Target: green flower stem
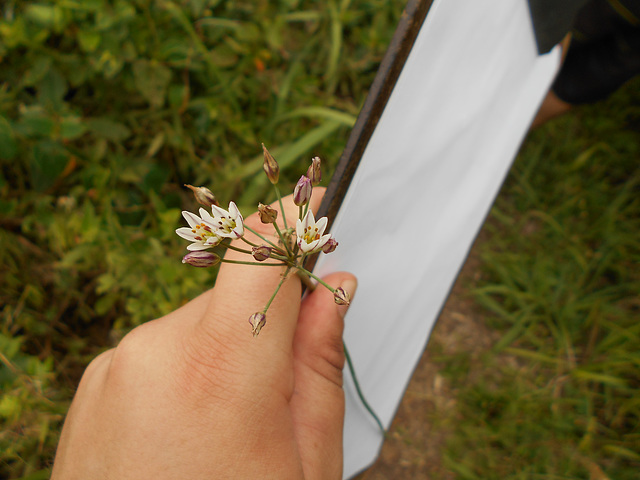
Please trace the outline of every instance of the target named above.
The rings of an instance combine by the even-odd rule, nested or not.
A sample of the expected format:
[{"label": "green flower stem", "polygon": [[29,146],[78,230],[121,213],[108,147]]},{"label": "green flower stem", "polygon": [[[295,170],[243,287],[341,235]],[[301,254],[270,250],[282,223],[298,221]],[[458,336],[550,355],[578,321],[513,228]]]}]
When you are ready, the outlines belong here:
[{"label": "green flower stem", "polygon": [[265,314],[270,306],[282,285],[286,279],[291,267],[288,267],[284,273],[283,274],[279,283],[271,297],[265,306],[262,313]]},{"label": "green flower stem", "polygon": [[235,247],[229,244],[223,243],[219,244],[221,247],[244,253],[251,255],[252,255],[252,252],[248,250],[237,247]]},{"label": "green flower stem", "polygon": [[302,217],[301,218],[301,219],[305,217],[308,212],[309,208],[309,206],[310,202],[307,202],[304,209],[304,213]]},{"label": "green flower stem", "polygon": [[[279,247],[274,243],[266,238],[262,235],[253,229],[249,227],[245,224],[244,227],[252,233],[254,234],[266,242],[281,253],[286,255],[286,252],[285,252]],[[243,237],[241,237],[243,241],[255,247],[256,247],[260,246],[249,241]]]},{"label": "green flower stem", "polygon": [[285,230],[288,230],[288,228],[285,211],[284,209],[282,200],[280,192],[278,187],[274,183],[274,189],[275,189],[279,204],[281,210],[281,214],[283,218],[283,222],[284,224]]},{"label": "green flower stem", "polygon": [[[301,221],[304,217],[303,212],[303,207],[301,204],[299,207],[299,218]],[[308,203],[307,204],[308,206]]]},{"label": "green flower stem", "polygon": [[355,371],[351,358],[346,345],[343,340],[343,344],[346,362],[351,376],[354,382],[357,394],[361,402],[365,408],[374,419],[383,435],[386,437],[387,433],[383,426],[381,421],[377,415],[369,404],[366,400],[361,390]]},{"label": "green flower stem", "polygon": [[289,257],[293,257],[293,252],[291,251],[287,241],[277,225],[274,221],[273,225],[279,237],[282,241],[283,245],[284,245],[286,250]]},{"label": "green flower stem", "polygon": [[[240,237],[240,239],[251,246],[256,247],[260,246],[248,240],[243,236],[244,237]],[[245,227],[246,229],[246,226]]]},{"label": "green flower stem", "polygon": [[290,257],[272,253],[270,254],[270,258],[271,258],[282,261],[291,266],[291,262]]},{"label": "green flower stem", "polygon": [[315,290],[316,286],[311,280],[309,276],[298,270],[297,273],[302,282],[307,288],[310,292],[311,291]]},{"label": "green flower stem", "polygon": [[329,285],[320,278],[302,267],[303,266],[296,265],[296,268],[304,275],[305,275],[314,279],[324,286],[333,293],[335,292],[335,289]]},{"label": "green flower stem", "polygon": [[[307,255],[306,251],[305,253],[304,251],[297,260],[296,265],[298,267],[305,268],[303,267],[305,258]],[[306,269],[305,270],[306,272]]]},{"label": "green flower stem", "polygon": [[235,264],[244,265],[270,266],[287,266],[287,264],[283,262],[281,263],[273,263],[255,262],[245,261],[227,260],[223,258],[221,261],[223,263]]}]

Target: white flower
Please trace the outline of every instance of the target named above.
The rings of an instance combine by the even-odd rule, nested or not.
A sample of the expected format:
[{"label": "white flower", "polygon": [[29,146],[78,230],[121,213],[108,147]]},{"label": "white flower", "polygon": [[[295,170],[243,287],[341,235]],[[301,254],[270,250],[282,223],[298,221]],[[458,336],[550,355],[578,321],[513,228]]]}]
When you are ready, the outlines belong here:
[{"label": "white flower", "polygon": [[310,209],[303,220],[298,219],[296,225],[297,244],[304,253],[314,253],[320,251],[324,245],[328,242],[331,237],[330,234],[323,235],[327,224],[327,217],[322,217],[316,222],[313,214]]},{"label": "white flower", "polygon": [[225,210],[215,205],[211,205],[213,217],[212,225],[215,229],[215,233],[220,237],[236,239],[242,237],[244,234],[243,218],[236,205],[234,202],[230,202],[228,211]]},{"label": "white flower", "polygon": [[218,234],[214,225],[214,218],[204,209],[200,208],[199,212],[201,217],[187,211],[181,213],[188,223],[190,227],[181,227],[176,230],[176,234],[183,238],[192,242],[187,248],[190,251],[197,251],[207,249],[220,243],[222,237]]}]

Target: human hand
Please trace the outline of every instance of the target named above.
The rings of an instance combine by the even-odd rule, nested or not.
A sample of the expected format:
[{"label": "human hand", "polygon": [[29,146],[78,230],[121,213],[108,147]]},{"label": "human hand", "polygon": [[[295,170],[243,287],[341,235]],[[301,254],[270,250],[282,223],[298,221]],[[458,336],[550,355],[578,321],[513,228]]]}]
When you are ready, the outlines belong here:
[{"label": "human hand", "polygon": [[[330,479],[342,477],[342,435],[344,418],[342,320],[346,307],[335,305],[332,293],[323,287],[312,292],[301,302],[300,280],[294,275],[287,279],[268,311],[267,323],[258,338],[253,338],[247,319],[264,306],[280,279],[281,268],[222,264],[215,287],[169,315],[142,325],[126,335],[117,347],[98,356],[87,368],[67,416],[53,469],[53,480],[90,479],[254,479]],[[336,273],[325,278],[325,282],[354,294],[356,279],[347,273]],[[272,226],[262,224],[254,213],[245,222],[264,235],[273,235]],[[295,224],[297,209],[289,197],[283,199],[289,222]],[[309,207],[318,208],[322,192],[316,187]],[[236,252],[228,250],[225,259],[244,259]]]}]

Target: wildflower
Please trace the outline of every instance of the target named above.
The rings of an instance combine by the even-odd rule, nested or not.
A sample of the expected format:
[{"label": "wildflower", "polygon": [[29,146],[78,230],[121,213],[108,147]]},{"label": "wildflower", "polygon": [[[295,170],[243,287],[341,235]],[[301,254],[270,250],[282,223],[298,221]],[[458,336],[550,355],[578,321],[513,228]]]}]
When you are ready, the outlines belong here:
[{"label": "wildflower", "polygon": [[311,210],[309,210],[303,220],[298,219],[296,225],[297,244],[303,253],[314,253],[320,251],[331,238],[330,234],[323,235],[327,224],[327,217],[322,217],[316,222],[313,214]]},{"label": "wildflower", "polygon": [[186,263],[196,267],[210,267],[214,266],[221,261],[221,257],[211,252],[199,251],[194,251],[189,253],[183,257],[182,263]]},{"label": "wildflower", "polygon": [[228,211],[214,205],[211,206],[212,209],[213,219],[212,223],[216,233],[219,237],[236,239],[242,237],[244,234],[244,229],[243,218],[236,205],[234,202],[230,202]]},{"label": "wildflower", "polygon": [[298,206],[302,206],[308,203],[312,193],[312,186],[311,182],[309,178],[303,175],[301,176],[294,189],[293,199],[294,203]]},{"label": "wildflower", "polygon": [[259,333],[266,323],[266,315],[261,312],[257,312],[249,317],[249,322],[252,327],[252,332],[254,337],[258,336]]},{"label": "wildflower", "polygon": [[262,143],[264,157],[263,168],[268,178],[273,185],[278,184],[279,174],[279,166],[277,162],[274,158],[268,151],[266,147]]},{"label": "wildflower", "polygon": [[342,287],[338,287],[334,292],[334,302],[339,305],[344,305],[348,306],[350,303],[350,296]]},{"label": "wildflower", "polygon": [[183,211],[182,214],[190,227],[183,227],[176,229],[176,234],[183,238],[194,243],[187,246],[188,251],[195,251],[204,250],[220,243],[223,238],[218,233],[213,223],[215,219],[201,207],[199,211],[201,217],[187,211]]},{"label": "wildflower", "polygon": [[258,211],[260,219],[263,224],[272,224],[276,221],[278,213],[273,207],[259,203],[258,207]]},{"label": "wildflower", "polygon": [[333,252],[337,248],[338,244],[338,243],[332,236],[324,245],[321,250],[326,254]]},{"label": "wildflower", "polygon": [[322,178],[321,171],[321,160],[319,157],[315,157],[312,159],[312,163],[308,168],[306,176],[310,179],[312,185],[315,186],[319,184]]},{"label": "wildflower", "polygon": [[262,246],[252,247],[252,255],[256,261],[261,262],[267,260],[270,256],[272,248],[266,245],[260,245]]},{"label": "wildflower", "polygon": [[184,185],[192,191],[197,202],[205,206],[210,207],[213,205],[219,205],[214,194],[206,187],[195,187],[188,184]]}]

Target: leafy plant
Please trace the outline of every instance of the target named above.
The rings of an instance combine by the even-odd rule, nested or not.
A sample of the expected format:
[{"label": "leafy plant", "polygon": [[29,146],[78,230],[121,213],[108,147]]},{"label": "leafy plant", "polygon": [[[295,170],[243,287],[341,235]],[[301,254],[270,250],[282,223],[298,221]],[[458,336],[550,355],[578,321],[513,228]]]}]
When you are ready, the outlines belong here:
[{"label": "leafy plant", "polygon": [[181,251],[173,230],[181,225],[180,211],[192,206],[190,193],[182,186],[185,182],[211,185],[222,202],[240,198],[239,207],[248,211],[259,199],[266,200],[268,185],[261,175],[261,141],[270,147],[283,169],[283,180],[292,185],[301,164],[318,154],[329,168],[336,163],[403,8],[403,2],[375,0],[316,3],[296,1],[221,2],[217,0],[7,0],[0,5],[0,262],[3,266],[0,288],[2,355],[0,366],[0,423],[0,477],[43,476],[51,459],[62,417],[82,370],[98,351],[112,346],[132,327],[176,308],[212,284],[216,273],[181,269],[175,252]]},{"label": "leafy plant", "polygon": [[485,352],[482,366],[468,375],[472,380],[458,390],[458,420],[450,438],[445,464],[461,478],[635,478],[640,464],[639,356],[637,347],[640,331],[637,320],[639,306],[640,216],[638,155],[640,151],[638,98],[640,82],[634,82],[604,104],[582,108],[577,114],[554,122],[529,137],[506,183],[485,227],[488,237],[480,246],[485,275],[473,295],[485,309],[487,326],[500,335],[490,352]]}]

